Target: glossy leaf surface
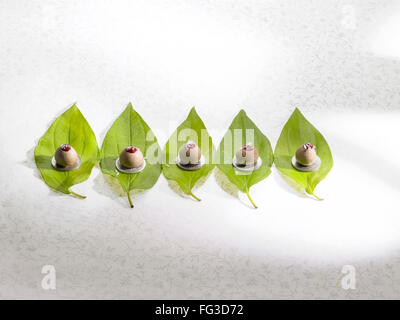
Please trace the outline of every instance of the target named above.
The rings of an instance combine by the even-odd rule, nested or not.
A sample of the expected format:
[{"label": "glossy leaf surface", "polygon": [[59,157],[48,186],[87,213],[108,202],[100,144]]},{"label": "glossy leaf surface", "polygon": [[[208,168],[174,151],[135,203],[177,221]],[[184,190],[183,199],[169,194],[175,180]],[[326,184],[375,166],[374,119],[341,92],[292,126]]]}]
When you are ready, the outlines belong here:
[{"label": "glossy leaf surface", "polygon": [[[129,192],[135,189],[141,190],[150,189],[157,181],[161,173],[161,152],[157,140],[149,126],[133,108],[130,103],[122,113],[115,121],[107,133],[103,142],[101,150],[101,155],[100,166],[103,173],[111,176],[117,179],[125,192],[127,193],[131,207],[133,207]],[[117,170],[116,165],[116,161],[119,157],[120,153],[128,146],[134,146],[138,148],[142,151],[146,164],[145,168],[141,172],[135,173],[123,173]]]},{"label": "glossy leaf surface", "polygon": [[[278,140],[274,154],[276,167],[281,173],[295,181],[306,193],[313,195],[319,199],[314,193],[314,190],[318,183],[324,179],[331,169],[333,165],[333,160],[330,148],[327,142],[320,132],[304,117],[297,107],[285,125]],[[319,169],[313,172],[302,172],[293,168],[291,161],[297,149],[303,144],[310,142],[312,144],[316,147],[317,154],[321,160],[321,165]]]},{"label": "glossy leaf surface", "polygon": [[[88,179],[91,173],[92,169],[97,163],[99,155],[99,151],[95,135],[90,126],[75,104],[57,118],[39,141],[34,153],[36,165],[40,171],[41,175],[48,186],[60,192],[67,194],[73,194],[83,198],[84,196],[78,195],[70,190],[73,185],[78,184]],[[54,169],[51,162],[56,150],[63,144],[68,144],[72,146],[81,158],[81,164],[78,169],[71,171],[59,171]]]},{"label": "glossy leaf surface", "polygon": [[[192,108],[186,120],[182,122],[171,136],[164,148],[164,157],[166,165],[163,165],[163,172],[165,177],[176,182],[185,194],[193,196],[196,200],[201,200],[192,194],[192,189],[200,179],[208,176],[215,166],[212,161],[215,152],[215,148],[204,124],[194,108]],[[201,169],[194,171],[183,170],[176,165],[176,159],[179,153],[181,146],[189,140],[193,141],[198,145],[205,160],[205,164]]]},{"label": "glossy leaf surface", "polygon": [[[249,192],[250,187],[264,179],[271,173],[271,167],[273,163],[273,151],[269,140],[258,128],[251,119],[247,116],[245,111],[241,110],[232,122],[228,130],[224,136],[218,148],[219,162],[218,167],[240,191],[247,194],[254,207],[256,206],[250,197]],[[236,169],[232,164],[233,157],[238,149],[244,144],[249,144],[254,146],[258,152],[259,156],[262,160],[262,166],[253,172],[243,172]]]}]

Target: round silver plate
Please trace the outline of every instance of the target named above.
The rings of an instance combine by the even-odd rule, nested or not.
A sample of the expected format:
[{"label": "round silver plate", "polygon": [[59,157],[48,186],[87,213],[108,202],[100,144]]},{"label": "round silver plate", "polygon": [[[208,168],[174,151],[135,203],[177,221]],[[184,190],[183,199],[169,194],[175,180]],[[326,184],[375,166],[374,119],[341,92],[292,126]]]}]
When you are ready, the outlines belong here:
[{"label": "round silver plate", "polygon": [[181,163],[179,155],[176,159],[176,162],[177,166],[184,170],[187,170],[192,171],[201,169],[204,165],[205,163],[205,159],[203,155],[202,155],[198,164],[196,165],[192,165],[190,164],[186,165]]},{"label": "round silver plate", "polygon": [[51,161],[51,165],[52,163],[53,168],[59,171],[70,171],[75,170],[79,168],[81,164],[81,159],[78,155],[78,158],[76,164],[72,166],[62,166],[58,164],[57,163],[54,156],[53,157]]},{"label": "round silver plate", "polygon": [[296,169],[300,171],[307,172],[312,172],[318,170],[321,164],[321,161],[319,157],[318,156],[313,164],[308,166],[305,166],[297,162],[295,156],[293,156],[292,159],[292,166]]},{"label": "round silver plate", "polygon": [[247,172],[252,172],[260,168],[262,164],[262,159],[259,157],[255,165],[245,165],[247,166],[239,165],[237,162],[236,156],[234,156],[232,163],[236,170],[237,169],[238,171]]},{"label": "round silver plate", "polygon": [[128,168],[124,166],[120,163],[120,159],[118,158],[116,161],[116,166],[117,170],[123,173],[129,173],[127,174],[137,173],[143,171],[146,165],[146,161],[144,159],[142,166],[141,166],[137,168]]}]

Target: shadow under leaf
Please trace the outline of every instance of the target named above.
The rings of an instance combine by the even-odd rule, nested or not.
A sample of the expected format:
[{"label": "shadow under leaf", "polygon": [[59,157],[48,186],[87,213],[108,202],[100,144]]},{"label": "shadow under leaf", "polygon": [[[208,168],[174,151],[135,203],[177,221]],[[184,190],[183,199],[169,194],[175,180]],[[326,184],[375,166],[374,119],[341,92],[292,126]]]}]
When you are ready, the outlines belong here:
[{"label": "shadow under leaf", "polygon": [[294,180],[280,172],[279,170],[273,170],[274,172],[274,178],[278,185],[287,191],[299,197],[305,198],[309,198],[302,187]]},{"label": "shadow under leaf", "polygon": [[232,196],[236,198],[239,198],[239,190],[229,179],[217,166],[215,170],[214,176],[216,181],[221,188],[226,192]]}]

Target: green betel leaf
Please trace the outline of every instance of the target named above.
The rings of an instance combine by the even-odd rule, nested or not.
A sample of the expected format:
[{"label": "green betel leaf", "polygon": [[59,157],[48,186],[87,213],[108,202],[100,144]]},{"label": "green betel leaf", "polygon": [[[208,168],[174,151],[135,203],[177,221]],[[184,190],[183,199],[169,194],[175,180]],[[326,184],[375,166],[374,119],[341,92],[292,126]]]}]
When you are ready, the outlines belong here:
[{"label": "green betel leaf", "polygon": [[[133,108],[130,102],[127,107],[115,121],[107,133],[103,142],[101,150],[101,155],[100,166],[102,172],[118,179],[121,186],[127,194],[130,205],[133,209],[132,201],[130,195],[130,190],[143,190],[150,189],[157,181],[161,173],[161,151],[157,140],[149,126]],[[134,146],[140,149],[143,154],[146,164],[145,168],[141,171],[137,173],[124,173],[117,170],[116,165],[116,161],[124,149],[130,146]]]},{"label": "green betel leaf", "polygon": [[[253,122],[246,114],[245,110],[241,110],[232,122],[228,130],[224,136],[218,148],[219,161],[217,166],[240,191],[246,194],[255,208],[257,207],[249,195],[249,190],[251,186],[266,178],[271,172],[271,167],[273,163],[273,151],[269,140],[257,127]],[[250,144],[256,148],[262,161],[261,167],[256,170],[251,172],[242,172],[238,170],[233,166],[232,162],[236,152],[238,150],[244,145],[249,145]]]},{"label": "green betel leaf", "polygon": [[[285,125],[278,140],[275,150],[275,165],[282,174],[290,178],[309,194],[314,196],[319,199],[314,193],[314,190],[318,183],[324,179],[331,169],[333,165],[333,158],[328,144],[320,132],[305,118],[297,107]],[[295,154],[296,150],[303,144],[308,143],[308,142],[316,146],[317,154],[321,160],[321,164],[318,170],[311,172],[301,172],[292,167],[292,158]]]},{"label": "green betel leaf", "polygon": [[[99,156],[99,151],[95,135],[88,123],[75,104],[57,118],[39,141],[34,151],[35,161],[42,177],[49,187],[66,194],[72,194],[81,198],[86,198],[73,192],[69,189],[74,185],[80,183],[88,179],[91,173],[92,169],[97,163]],[[52,163],[52,159],[56,150],[63,144],[70,144],[76,151],[82,160],[79,168],[71,171],[59,171],[53,168]]]},{"label": "green betel leaf", "polygon": [[[163,170],[164,176],[168,179],[176,182],[184,193],[191,196],[200,202],[200,199],[193,194],[192,189],[201,178],[205,179],[215,166],[213,163],[213,157],[215,152],[215,148],[203,122],[193,106],[186,120],[182,122],[171,136],[164,148],[164,152],[165,165],[163,165]],[[181,146],[188,141],[188,139],[196,143],[200,149],[205,163],[199,170],[191,171],[181,169],[176,164],[176,159],[179,153]]]}]

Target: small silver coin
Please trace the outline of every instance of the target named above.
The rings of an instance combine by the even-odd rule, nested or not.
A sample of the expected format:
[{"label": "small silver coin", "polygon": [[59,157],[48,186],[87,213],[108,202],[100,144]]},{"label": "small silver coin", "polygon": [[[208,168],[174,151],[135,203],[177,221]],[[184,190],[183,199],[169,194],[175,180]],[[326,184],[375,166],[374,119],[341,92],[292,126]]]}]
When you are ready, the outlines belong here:
[{"label": "small silver coin", "polygon": [[318,155],[314,163],[308,166],[305,166],[297,162],[295,156],[293,156],[292,159],[292,166],[297,170],[305,172],[312,172],[318,170],[321,164],[321,161]]},{"label": "small silver coin", "polygon": [[262,163],[262,158],[261,160],[260,156],[255,164],[247,165],[241,165],[237,163],[237,160],[235,155],[232,162],[232,164],[238,171],[247,172],[252,172],[259,169],[261,167]]},{"label": "small silver coin", "polygon": [[138,173],[144,170],[144,169],[146,165],[146,161],[144,160],[143,159],[143,163],[140,167],[136,168],[128,168],[124,166],[120,163],[120,159],[118,158],[116,161],[116,166],[117,170],[123,173],[131,174],[134,173]]},{"label": "small silver coin", "polygon": [[59,171],[70,171],[75,170],[79,168],[81,164],[81,158],[78,156],[77,162],[72,166],[62,166],[56,163],[55,157],[52,158],[51,163],[54,169],[58,170]]},{"label": "small silver coin", "polygon": [[179,155],[176,159],[176,162],[177,166],[184,170],[194,171],[197,170],[201,169],[204,165],[205,163],[205,159],[203,155],[202,155],[198,164],[194,165],[190,164],[185,164],[181,163],[181,162]]}]

